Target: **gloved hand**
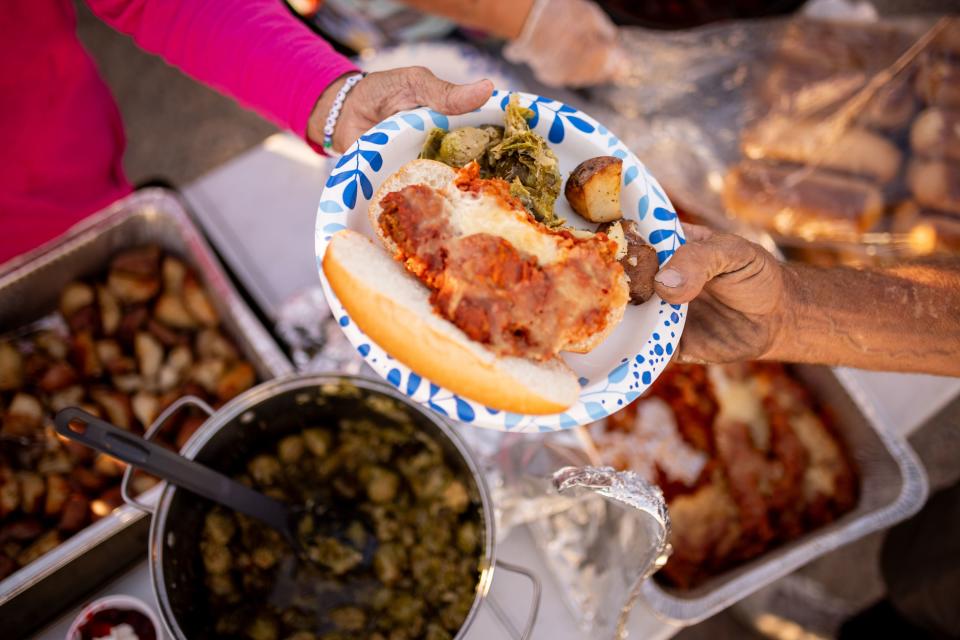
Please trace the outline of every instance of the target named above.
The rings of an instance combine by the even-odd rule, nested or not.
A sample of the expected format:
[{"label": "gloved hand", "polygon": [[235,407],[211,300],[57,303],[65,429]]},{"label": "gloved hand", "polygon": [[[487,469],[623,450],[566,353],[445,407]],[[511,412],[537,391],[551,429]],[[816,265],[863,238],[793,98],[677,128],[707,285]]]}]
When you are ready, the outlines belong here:
[{"label": "gloved hand", "polygon": [[599,84],[612,80],[624,72],[627,60],[618,43],[616,28],[605,13],[590,0],[535,0],[518,38],[505,47],[504,56],[512,62],[530,65],[538,80],[550,86],[563,86],[580,87]]}]

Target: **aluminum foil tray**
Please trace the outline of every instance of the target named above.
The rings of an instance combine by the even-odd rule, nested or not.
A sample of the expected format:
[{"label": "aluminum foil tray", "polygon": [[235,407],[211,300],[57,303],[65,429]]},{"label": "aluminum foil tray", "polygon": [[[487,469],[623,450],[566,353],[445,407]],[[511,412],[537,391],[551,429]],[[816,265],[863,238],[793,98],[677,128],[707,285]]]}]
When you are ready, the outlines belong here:
[{"label": "aluminum foil tray", "polygon": [[861,493],[857,507],[834,522],[812,531],[806,535],[772,550],[737,568],[716,576],[695,589],[682,591],[666,588],[654,580],[647,580],[643,585],[640,603],[660,618],[676,624],[693,624],[717,613],[764,586],[786,575],[827,552],[906,519],[920,509],[929,493],[926,475],[914,451],[891,427],[847,370],[808,366],[797,366],[792,369],[808,387],[821,404],[830,408],[835,419],[835,425],[846,442],[859,468]]},{"label": "aluminum foil tray", "polygon": [[[48,315],[57,308],[60,291],[71,280],[92,275],[105,269],[110,258],[121,249],[153,243],[183,258],[195,268],[222,319],[224,330],[233,338],[262,381],[294,372],[290,363],[235,290],[213,252],[174,194],[161,189],[147,189],[136,193],[91,216],[60,237],[27,254],[0,265],[0,334],[5,334]],[[52,619],[53,615],[105,581],[146,551],[148,516],[129,506],[120,506],[108,516],[87,527],[46,554],[0,582],[0,616],[6,632],[17,638]]]}]

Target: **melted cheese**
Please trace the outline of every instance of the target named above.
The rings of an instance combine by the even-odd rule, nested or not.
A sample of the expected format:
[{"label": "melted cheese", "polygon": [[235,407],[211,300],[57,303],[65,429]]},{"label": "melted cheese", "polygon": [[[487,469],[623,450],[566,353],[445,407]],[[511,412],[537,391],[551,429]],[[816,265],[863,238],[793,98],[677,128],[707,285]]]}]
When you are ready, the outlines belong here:
[{"label": "melted cheese", "polygon": [[763,451],[768,450],[770,445],[770,431],[765,409],[762,403],[762,396],[753,376],[739,380],[730,377],[721,366],[712,366],[707,368],[709,379],[714,388],[719,407],[718,420],[747,424],[754,446]]},{"label": "melted cheese", "polygon": [[504,239],[517,248],[536,257],[541,265],[551,264],[560,260],[562,256],[558,237],[544,231],[539,225],[532,223],[526,213],[503,206],[493,198],[464,193],[453,187],[446,190],[447,208],[451,221],[463,236],[483,233],[493,235]]}]

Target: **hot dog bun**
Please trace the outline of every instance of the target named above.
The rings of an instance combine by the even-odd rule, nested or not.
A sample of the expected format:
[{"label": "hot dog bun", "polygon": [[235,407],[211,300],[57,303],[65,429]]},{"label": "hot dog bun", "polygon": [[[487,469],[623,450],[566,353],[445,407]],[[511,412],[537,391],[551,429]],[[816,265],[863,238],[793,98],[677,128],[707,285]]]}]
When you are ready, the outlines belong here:
[{"label": "hot dog bun", "polygon": [[332,289],[359,328],[393,357],[420,375],[460,395],[496,409],[530,415],[558,413],[572,405],[579,397],[579,385],[573,373],[560,358],[541,363],[514,357],[498,357],[434,312],[429,300],[429,291],[386,253],[365,236],[350,230],[343,230],[334,235],[324,255],[322,267]]}]

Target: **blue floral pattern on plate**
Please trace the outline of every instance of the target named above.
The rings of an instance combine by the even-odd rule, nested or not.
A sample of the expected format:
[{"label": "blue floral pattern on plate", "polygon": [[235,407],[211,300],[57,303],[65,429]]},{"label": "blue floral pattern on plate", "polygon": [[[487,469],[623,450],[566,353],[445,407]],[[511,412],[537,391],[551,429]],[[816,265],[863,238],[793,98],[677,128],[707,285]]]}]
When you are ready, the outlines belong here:
[{"label": "blue floral pattern on plate", "polygon": [[[428,130],[435,126],[447,129],[461,126],[500,122],[512,92],[496,91],[486,105],[472,114],[448,117],[425,108],[395,114],[366,133],[340,158],[327,181],[318,208],[316,228],[316,256],[325,295],[340,326],[357,351],[377,373],[408,397],[455,421],[496,429],[527,432],[563,430],[601,419],[639,397],[660,374],[677,347],[686,317],[686,305],[671,305],[655,297],[643,305],[628,308],[624,321],[596,352],[602,351],[619,333],[621,343],[632,347],[618,356],[590,354],[566,357],[580,379],[581,391],[579,401],[563,413],[538,416],[521,415],[495,410],[460,396],[425,379],[388,355],[356,326],[329,287],[320,264],[332,234],[349,227],[370,234],[366,208],[377,186],[403,163],[415,157]],[[625,217],[636,221],[655,251],[662,266],[685,240],[675,210],[653,176],[614,134],[585,114],[561,102],[517,92],[521,103],[535,111],[530,125],[549,140],[566,174],[582,158],[611,154],[623,160],[623,189],[621,201]]]}]

